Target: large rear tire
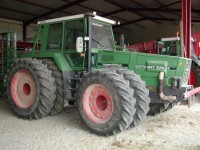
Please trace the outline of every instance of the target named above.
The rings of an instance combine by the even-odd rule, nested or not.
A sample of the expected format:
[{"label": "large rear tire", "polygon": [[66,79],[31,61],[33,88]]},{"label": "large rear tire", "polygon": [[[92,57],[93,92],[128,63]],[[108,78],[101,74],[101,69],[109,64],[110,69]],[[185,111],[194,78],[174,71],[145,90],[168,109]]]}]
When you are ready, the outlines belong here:
[{"label": "large rear tire", "polygon": [[146,86],[145,82],[141,80],[140,76],[136,74],[132,71],[128,70],[124,68],[116,68],[117,73],[118,73],[123,76],[126,81],[129,81],[130,88],[134,91],[132,95],[136,101],[136,106],[135,104],[136,111],[135,115],[133,117],[133,121],[130,127],[134,127],[136,126],[145,119],[147,114],[149,110],[149,106],[150,100],[149,95],[149,91],[146,87]]},{"label": "large rear tire", "polygon": [[52,71],[52,74],[55,79],[56,93],[55,91],[56,96],[56,100],[54,101],[54,105],[52,109],[51,110],[51,115],[55,115],[59,113],[63,110],[64,106],[64,84],[62,72],[58,69],[54,61],[48,59],[44,59],[41,61],[45,64],[47,64],[48,69]]},{"label": "large rear tire", "polygon": [[133,91],[129,87],[129,83],[121,76],[114,71],[110,69],[101,69],[97,70],[85,74],[79,87],[77,95],[77,106],[80,117],[82,121],[89,130],[97,134],[102,135],[106,135],[106,136],[115,134],[127,129],[133,120],[133,116],[135,113],[134,105],[135,107],[135,100],[130,93]]},{"label": "large rear tire", "polygon": [[7,80],[7,86],[8,100],[10,103],[12,108],[17,115],[23,118],[30,119],[38,119],[48,115],[48,114],[53,106],[55,98],[55,92],[56,88],[54,84],[55,84],[55,79],[52,75],[52,71],[49,70],[46,65],[45,65],[40,61],[36,59],[19,59],[17,60],[16,60],[11,69],[8,75]]}]

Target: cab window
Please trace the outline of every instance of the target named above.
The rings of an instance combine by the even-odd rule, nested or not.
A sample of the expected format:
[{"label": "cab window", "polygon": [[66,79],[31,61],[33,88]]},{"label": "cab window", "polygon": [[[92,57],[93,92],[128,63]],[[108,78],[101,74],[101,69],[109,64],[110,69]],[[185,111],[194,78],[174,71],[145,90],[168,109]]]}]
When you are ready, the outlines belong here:
[{"label": "cab window", "polygon": [[61,50],[62,48],[62,39],[63,27],[63,23],[56,23],[54,24],[50,24],[49,27],[47,41],[46,49],[49,50]]},{"label": "cab window", "polygon": [[65,23],[65,28],[64,43],[64,49],[67,50],[69,49],[74,50],[76,49],[76,41],[77,37],[83,37],[84,35],[83,20],[76,20],[74,21],[70,21]]}]

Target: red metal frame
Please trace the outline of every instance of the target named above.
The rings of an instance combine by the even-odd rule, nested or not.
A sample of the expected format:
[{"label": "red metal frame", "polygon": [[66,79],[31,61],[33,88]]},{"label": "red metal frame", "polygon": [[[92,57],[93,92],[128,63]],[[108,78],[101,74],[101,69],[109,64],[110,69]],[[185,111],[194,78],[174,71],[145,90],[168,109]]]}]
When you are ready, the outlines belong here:
[{"label": "red metal frame", "polygon": [[[128,46],[127,49],[128,47],[130,51],[133,51],[142,52],[156,54],[156,47],[154,46],[156,41],[152,41],[154,40],[150,41],[144,42],[133,44]],[[199,46],[200,38],[200,32],[194,32],[196,33],[192,33],[192,38],[193,38],[195,42],[194,43],[194,47],[196,55],[198,55],[199,57],[200,53],[200,44]]]},{"label": "red metal frame", "polygon": [[183,29],[183,42],[185,47],[186,53],[186,57],[189,58],[190,58],[191,48],[191,0],[182,0],[182,13]]},{"label": "red metal frame", "polygon": [[25,42],[17,42],[17,50],[25,50],[27,48],[33,48],[34,44],[35,43]]},{"label": "red metal frame", "polygon": [[183,98],[186,99],[187,99],[192,96],[199,92],[200,92],[200,87],[198,87],[196,88],[191,90],[184,93],[183,94]]}]

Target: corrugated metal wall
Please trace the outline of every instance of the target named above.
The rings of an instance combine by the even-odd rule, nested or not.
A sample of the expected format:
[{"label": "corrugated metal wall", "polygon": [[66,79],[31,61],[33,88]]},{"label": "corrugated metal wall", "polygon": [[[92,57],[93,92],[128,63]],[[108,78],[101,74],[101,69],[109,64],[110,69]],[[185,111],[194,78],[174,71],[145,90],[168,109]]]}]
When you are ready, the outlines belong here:
[{"label": "corrugated metal wall", "polygon": [[[7,32],[16,32],[17,34],[17,40],[19,41],[23,41],[23,30],[22,23],[21,21],[17,21],[6,19],[0,18],[0,33]],[[36,25],[32,24],[31,25],[27,27],[27,38],[29,39],[34,37],[35,33],[35,31]]]},{"label": "corrugated metal wall", "polygon": [[7,19],[1,19],[0,17],[0,33],[5,32],[16,32],[17,34],[17,38],[18,40],[22,40],[22,22],[9,20]]}]

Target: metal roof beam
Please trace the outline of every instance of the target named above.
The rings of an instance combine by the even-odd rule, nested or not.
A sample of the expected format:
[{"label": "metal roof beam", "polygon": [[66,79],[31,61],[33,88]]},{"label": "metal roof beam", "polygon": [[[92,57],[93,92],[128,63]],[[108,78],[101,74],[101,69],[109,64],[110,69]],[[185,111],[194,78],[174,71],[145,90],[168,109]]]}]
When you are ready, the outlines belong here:
[{"label": "metal roof beam", "polygon": [[127,11],[127,8],[122,8],[108,13],[105,13],[103,16],[105,17],[119,13],[126,11]]},{"label": "metal roof beam", "polygon": [[35,16],[36,14],[31,13],[23,11],[24,10],[18,10],[10,8],[0,6],[0,10],[1,9],[14,12],[22,14],[25,14],[31,16]]},{"label": "metal roof beam", "polygon": [[[117,10],[107,13],[106,17],[107,16],[111,15],[125,11],[127,11],[128,8],[124,9],[125,8],[122,8]],[[156,8],[158,9],[163,8],[174,5],[182,2],[180,0],[178,1],[164,5],[161,5],[163,6]]]},{"label": "metal roof beam", "polygon": [[[119,7],[120,9],[124,9],[139,16],[144,17],[144,18],[148,16],[144,16],[146,15],[139,13],[141,12],[134,12],[126,7],[127,6],[124,6],[117,2],[113,0],[103,0],[106,2],[112,5]],[[152,21],[158,24],[161,24],[161,22],[156,21]]]},{"label": "metal roof beam", "polygon": [[[160,0],[154,0],[160,5],[162,5],[158,8],[165,8],[169,9],[169,6],[168,5],[164,5]],[[177,13],[167,12],[169,13],[177,16],[179,17],[181,16]],[[180,1],[179,0],[179,2],[180,2]],[[163,7],[164,6],[166,7]]]},{"label": "metal roof beam", "polygon": [[175,5],[176,4],[181,3],[181,0],[174,2],[164,5],[158,8],[163,8]]},{"label": "metal roof beam", "polygon": [[[35,16],[37,15],[26,11],[13,9],[11,8],[4,7],[0,6],[0,9],[13,12],[21,14],[23,14],[31,16]],[[16,20],[23,21],[23,20],[16,19],[12,18],[12,19]],[[52,19],[49,17],[45,17],[43,18]],[[5,19],[7,18],[3,17],[1,18],[5,18]],[[11,18],[11,17],[10,16],[10,18]]]},{"label": "metal roof beam", "polygon": [[145,18],[142,18],[135,20],[123,23],[119,25],[112,27],[115,28],[122,27],[123,26],[135,23],[145,20],[147,20]]},{"label": "metal roof beam", "polygon": [[178,21],[176,19],[172,19],[162,18],[158,18],[146,17],[148,18],[143,18],[135,20],[128,22],[124,23],[114,27],[115,28],[120,27],[134,23],[146,20],[153,20],[166,21]]},{"label": "metal roof beam", "polygon": [[[105,13],[102,11],[95,9],[89,7],[82,4],[76,4],[80,7],[85,8],[91,11],[95,11],[100,13],[102,15],[100,16],[106,17],[111,15],[113,14]],[[127,23],[128,20],[115,16],[111,16],[119,20],[126,21]],[[139,24],[135,24],[135,25],[140,27],[145,28],[145,26]],[[125,28],[123,27],[124,30],[131,31],[131,29]],[[65,1],[69,1],[67,0],[62,0]]]},{"label": "metal roof beam", "polygon": [[[181,9],[169,9],[171,8],[166,9],[154,8],[127,8],[127,10],[135,12],[141,12],[139,11],[146,12],[144,11],[149,12],[168,12],[166,13],[171,12],[181,12]],[[192,13],[200,13],[200,9],[192,9]]]},{"label": "metal roof beam", "polygon": [[200,23],[200,19],[192,19],[192,21],[191,19],[192,23]]},{"label": "metal roof beam", "polygon": [[[76,4],[80,7],[85,8],[91,11],[95,11],[101,14],[101,16],[106,17],[112,15],[112,17],[117,18],[115,19],[121,20],[126,22],[129,20],[126,20],[126,19],[115,16],[114,16],[110,13],[106,13],[102,11],[92,8],[89,7],[82,4]],[[140,27],[144,28],[146,27],[142,25],[135,23],[137,24],[133,24]],[[123,28],[124,30],[131,31],[131,29],[125,28]],[[62,0],[67,2],[69,1],[67,0]]]},{"label": "metal roof beam", "polygon": [[35,3],[31,1],[21,0],[15,0],[18,2],[30,5],[39,7],[51,10],[53,9],[51,8],[50,7],[39,4]]},{"label": "metal roof beam", "polygon": [[[6,17],[0,14],[0,18],[6,19],[19,21],[23,21],[23,20],[10,17],[7,17],[6,15]],[[0,21],[0,22],[4,22],[2,21]],[[7,23],[7,22],[6,21],[6,23]],[[13,23],[12,22],[12,24],[13,24]]]},{"label": "metal roof beam", "polygon": [[[149,8],[147,7],[143,4],[140,2],[136,0],[128,0],[135,4],[144,8]],[[167,18],[161,14],[157,12],[153,12],[154,14],[160,17]],[[174,22],[172,23],[176,25],[176,23]]]},{"label": "metal roof beam", "polygon": [[[143,18],[135,20],[129,22],[123,23],[117,26],[114,26],[114,28],[116,28],[120,27],[134,23],[135,23],[146,20],[151,20],[166,21],[180,21],[178,19],[168,18],[161,18],[147,17],[148,18]],[[193,18],[192,22],[197,23],[199,23],[200,21],[200,19],[199,19],[194,20]]]},{"label": "metal roof beam", "polygon": [[30,19],[26,21],[24,21],[24,23],[26,26],[38,19],[38,17],[40,17],[41,18],[57,12],[60,11],[64,10],[65,9],[76,5],[85,1],[87,0],[76,0],[76,1],[68,3],[62,6],[49,11],[40,15],[41,16],[37,16]]},{"label": "metal roof beam", "polygon": [[[49,10],[53,10],[54,8],[43,5],[29,1],[23,0],[15,0],[21,3],[28,4],[29,5],[38,7],[48,9]],[[59,12],[67,14],[72,15],[71,13],[65,11],[61,11]]]},{"label": "metal roof beam", "polygon": [[[95,11],[100,13],[103,17],[106,17],[112,15],[111,13],[104,13],[103,11],[97,10],[93,8],[91,8],[82,4],[78,4],[79,7],[85,8],[91,11]],[[119,20],[125,21],[129,21],[127,20],[126,19],[115,16],[111,16]],[[145,26],[141,25],[136,23],[135,25],[140,27],[145,28]],[[125,28],[123,28],[124,30],[131,31],[131,29]],[[67,0],[62,0],[65,1],[69,1]]]}]

